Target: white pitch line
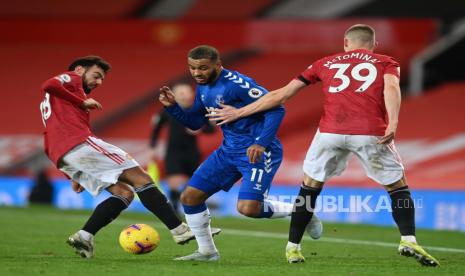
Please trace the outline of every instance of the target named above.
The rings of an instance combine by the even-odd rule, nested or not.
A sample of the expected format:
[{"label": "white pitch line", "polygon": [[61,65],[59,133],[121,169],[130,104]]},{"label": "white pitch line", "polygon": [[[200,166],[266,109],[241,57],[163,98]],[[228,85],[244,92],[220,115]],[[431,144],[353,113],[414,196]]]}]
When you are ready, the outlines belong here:
[{"label": "white pitch line", "polygon": [[[317,241],[344,244],[348,244],[363,245],[384,247],[397,248],[400,244],[386,242],[361,240],[349,239],[333,238],[329,237],[323,237]],[[276,238],[280,239],[287,240],[288,236],[287,234],[276,233],[256,231],[252,231],[231,229],[223,229],[222,234],[240,236],[258,237],[267,238]],[[431,246],[423,246],[424,248],[435,251],[448,252],[461,253],[465,253],[465,249],[452,248]],[[310,239],[309,237],[305,237],[306,239]]]}]

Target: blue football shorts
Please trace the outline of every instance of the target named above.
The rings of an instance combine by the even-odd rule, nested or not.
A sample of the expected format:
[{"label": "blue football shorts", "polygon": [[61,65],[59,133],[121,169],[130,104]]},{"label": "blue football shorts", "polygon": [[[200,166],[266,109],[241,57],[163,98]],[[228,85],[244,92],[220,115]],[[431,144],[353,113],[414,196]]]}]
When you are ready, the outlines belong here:
[{"label": "blue football shorts", "polygon": [[187,185],[198,189],[210,195],[211,195],[221,190],[225,191],[229,191],[234,184],[242,178],[242,181],[239,192],[238,199],[247,200],[256,200],[263,201],[267,194],[272,182],[272,180],[282,161],[282,147],[270,146],[262,155],[261,159],[254,164],[249,163],[248,157],[245,151],[242,153],[230,153],[220,148],[213,152],[199,167],[194,173]]}]

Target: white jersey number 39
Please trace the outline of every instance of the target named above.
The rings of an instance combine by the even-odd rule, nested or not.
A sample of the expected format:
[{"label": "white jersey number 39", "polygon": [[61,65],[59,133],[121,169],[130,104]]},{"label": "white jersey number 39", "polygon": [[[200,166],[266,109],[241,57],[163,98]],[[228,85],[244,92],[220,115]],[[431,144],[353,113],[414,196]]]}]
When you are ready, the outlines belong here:
[{"label": "white jersey number 39", "polygon": [[45,127],[46,125],[46,120],[51,116],[51,112],[50,97],[49,93],[45,93],[45,99],[41,102],[40,106],[40,110],[42,115],[42,120]]},{"label": "white jersey number 39", "polygon": [[[368,89],[371,84],[376,80],[377,74],[377,69],[373,64],[369,63],[360,63],[352,68],[350,74],[353,79],[364,82],[360,87],[355,90],[357,92],[363,92]],[[350,84],[350,78],[345,74],[347,69],[349,68],[350,64],[333,64],[328,68],[333,69],[337,69],[337,71],[333,78],[340,79],[341,83],[338,87],[329,86],[329,93],[337,93],[342,91],[347,88]],[[359,73],[364,69],[368,70],[368,75],[363,76]]]}]

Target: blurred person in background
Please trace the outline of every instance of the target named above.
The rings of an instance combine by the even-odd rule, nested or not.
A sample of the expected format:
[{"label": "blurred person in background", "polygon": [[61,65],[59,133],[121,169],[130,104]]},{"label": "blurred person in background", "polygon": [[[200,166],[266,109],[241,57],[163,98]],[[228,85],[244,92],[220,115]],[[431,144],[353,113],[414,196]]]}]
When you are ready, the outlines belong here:
[{"label": "blurred person in background", "polygon": [[[200,163],[201,155],[197,142],[197,134],[201,132],[208,133],[214,133],[215,127],[211,124],[206,124],[201,130],[193,131],[177,121],[164,110],[154,116],[153,125],[154,125],[150,141],[150,146],[152,149],[153,157],[158,160],[164,158],[166,173],[166,178],[169,188],[169,198],[176,212],[179,212],[180,208],[179,200],[181,192],[180,189],[192,175]],[[178,103],[182,108],[187,109],[193,105],[195,97],[195,93],[191,85],[187,83],[178,83],[171,87]],[[164,154],[160,154],[160,150],[156,148],[158,144],[160,132],[164,126],[168,126],[169,131],[166,150]]]},{"label": "blurred person in background", "polygon": [[36,173],[35,184],[31,190],[29,197],[29,202],[31,203],[44,204],[51,205],[53,196],[53,187],[51,182],[47,174],[47,169],[43,168]]},{"label": "blurred person in background", "polygon": [[401,239],[398,249],[400,255],[414,258],[424,266],[438,266],[439,262],[418,245],[415,234],[415,208],[405,176],[404,167],[394,144],[401,102],[400,77],[400,66],[393,58],[373,52],[377,44],[374,30],[370,25],[358,24],[347,29],[344,35],[344,52],[321,58],[312,64],[284,87],[270,92],[251,104],[241,108],[223,105],[208,116],[219,125],[226,125],[240,118],[279,106],[309,85],[321,82],[324,94],[324,111],[316,134],[308,151],[303,165],[304,177],[291,219],[288,243],[286,247],[286,257],[289,263],[298,263],[304,261],[300,245],[305,228],[312,218],[316,201],[326,181],[344,171],[350,156],[354,154],[359,158],[368,176],[385,188],[391,199],[392,215],[401,235]]}]

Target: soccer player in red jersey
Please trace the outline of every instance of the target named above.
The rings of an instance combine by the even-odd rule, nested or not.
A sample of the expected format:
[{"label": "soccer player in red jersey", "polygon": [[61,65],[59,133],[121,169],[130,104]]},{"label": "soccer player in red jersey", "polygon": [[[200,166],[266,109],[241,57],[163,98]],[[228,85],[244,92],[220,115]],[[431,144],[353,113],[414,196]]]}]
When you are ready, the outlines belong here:
[{"label": "soccer player in red jersey", "polygon": [[189,227],[177,217],[166,198],[153,184],[151,179],[135,160],[124,151],[95,137],[90,129],[89,111],[102,108],[101,104],[88,96],[91,91],[101,85],[111,66],[99,56],[87,56],[76,59],[69,67],[68,71],[51,78],[44,82],[41,88],[45,95],[45,99],[39,104],[45,129],[44,136],[45,152],[50,159],[66,176],[70,178],[73,190],[79,193],[86,190],[95,197],[103,190],[110,192],[112,196],[100,203],[81,230],[69,237],[68,242],[82,257],[91,258],[94,254],[94,235],[118,216],[132,202],[134,195],[133,190],[137,193],[143,205],[163,222],[171,232],[175,241],[181,244],[195,238]]},{"label": "soccer player in red jersey", "polygon": [[[288,243],[286,249],[286,256],[289,263],[303,262],[304,258],[301,253],[300,244],[305,228],[312,218],[316,200],[322,189],[324,182],[333,176],[341,174],[345,168],[350,155],[355,154],[361,161],[368,176],[386,188],[392,200],[392,215],[400,231],[401,239],[398,250],[401,255],[415,257],[422,265],[435,266],[440,263],[417,244],[415,236],[414,205],[404,174],[404,168],[394,145],[394,138],[397,128],[401,97],[399,82],[399,65],[393,58],[372,52],[376,45],[375,32],[371,26],[359,24],[349,28],[344,34],[344,52],[325,57],[315,62],[285,86],[269,93],[253,103],[239,109],[227,105],[207,116],[212,120],[224,124],[283,103],[303,89],[307,85],[322,82],[324,97],[324,112],[320,121],[318,130],[307,153],[303,166],[304,178],[291,220]],[[308,211],[307,204],[311,207]]]}]

